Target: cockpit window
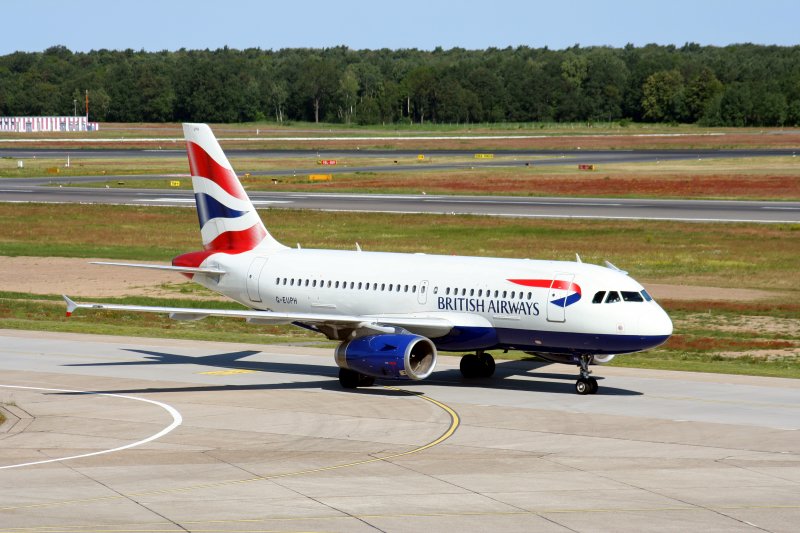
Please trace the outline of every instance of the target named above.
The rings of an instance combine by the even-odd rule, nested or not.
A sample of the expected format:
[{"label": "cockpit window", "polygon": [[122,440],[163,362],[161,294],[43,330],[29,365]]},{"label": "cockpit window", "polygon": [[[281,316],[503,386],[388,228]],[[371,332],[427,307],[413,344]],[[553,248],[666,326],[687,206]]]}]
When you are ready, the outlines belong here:
[{"label": "cockpit window", "polygon": [[618,292],[614,291],[610,291],[607,296],[604,303],[608,304],[609,303],[615,303],[620,301],[620,297]]},{"label": "cockpit window", "polygon": [[594,296],[592,303],[597,304],[601,304],[606,293],[605,291],[598,291]]},{"label": "cockpit window", "polygon": [[645,300],[646,301],[652,301],[653,299],[646,290],[642,290],[641,293]]},{"label": "cockpit window", "polygon": [[623,301],[628,302],[644,302],[643,296],[639,292],[629,291],[621,291]]}]

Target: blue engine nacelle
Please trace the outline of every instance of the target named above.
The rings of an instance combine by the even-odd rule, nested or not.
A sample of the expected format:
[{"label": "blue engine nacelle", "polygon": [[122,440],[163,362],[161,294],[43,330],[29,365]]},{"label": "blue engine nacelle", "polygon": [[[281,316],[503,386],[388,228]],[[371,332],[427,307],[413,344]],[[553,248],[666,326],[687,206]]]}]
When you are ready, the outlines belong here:
[{"label": "blue engine nacelle", "polygon": [[336,364],[341,368],[349,369],[368,376],[389,379],[403,379],[420,380],[428,377],[435,367],[437,353],[433,342],[425,337],[411,334],[377,334],[357,338],[339,345],[335,353]]}]

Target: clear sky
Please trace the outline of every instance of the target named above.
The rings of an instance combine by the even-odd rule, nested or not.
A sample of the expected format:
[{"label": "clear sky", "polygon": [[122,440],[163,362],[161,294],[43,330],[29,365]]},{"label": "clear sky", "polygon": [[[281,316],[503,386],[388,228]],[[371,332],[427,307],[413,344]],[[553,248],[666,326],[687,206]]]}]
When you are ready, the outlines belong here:
[{"label": "clear sky", "polygon": [[524,45],[562,49],[576,44],[622,46],[629,43],[639,46],[650,43],[682,45],[687,42],[718,46],[747,42],[761,44],[800,45],[800,0],[548,0],[543,2],[516,0],[405,0],[388,2],[379,0],[260,0],[0,0],[0,55],[18,51],[41,51],[53,45],[63,45],[75,51],[102,49],[167,50],[229,47],[273,49],[304,47],[318,48],[343,45],[353,49],[412,48],[430,50],[436,47],[478,49]]}]

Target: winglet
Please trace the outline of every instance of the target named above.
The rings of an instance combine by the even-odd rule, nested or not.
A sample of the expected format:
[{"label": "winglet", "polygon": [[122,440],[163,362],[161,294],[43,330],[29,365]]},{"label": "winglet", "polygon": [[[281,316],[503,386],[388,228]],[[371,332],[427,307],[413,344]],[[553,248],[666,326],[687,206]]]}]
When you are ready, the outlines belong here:
[{"label": "winglet", "polygon": [[67,308],[66,309],[66,317],[70,317],[74,311],[78,308],[78,304],[65,295],[62,295],[62,296],[66,303]]}]

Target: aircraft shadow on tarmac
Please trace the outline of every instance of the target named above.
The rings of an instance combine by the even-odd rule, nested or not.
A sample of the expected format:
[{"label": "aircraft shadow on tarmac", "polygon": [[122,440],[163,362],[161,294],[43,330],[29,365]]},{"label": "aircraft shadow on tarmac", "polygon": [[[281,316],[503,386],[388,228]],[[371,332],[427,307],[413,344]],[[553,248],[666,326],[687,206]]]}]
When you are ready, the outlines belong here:
[{"label": "aircraft shadow on tarmac", "polygon": [[[323,377],[323,380],[262,384],[209,386],[204,385],[170,388],[153,388],[105,391],[92,391],[99,393],[143,393],[209,391],[306,389],[314,388],[372,394],[398,394],[390,389],[375,388],[342,389],[338,381],[338,367],[304,363],[291,363],[268,361],[249,361],[245,359],[263,352],[252,350],[239,351],[200,356],[187,356],[178,354],[137,349],[125,349],[124,351],[145,355],[143,360],[100,363],[80,363],[65,365],[75,367],[115,366],[182,365],[189,365],[230,370],[246,370],[255,372],[293,374]],[[472,387],[575,395],[574,384],[578,374],[539,372],[534,371],[551,364],[546,362],[532,361],[497,361],[495,375],[490,378],[465,379],[457,368],[434,372],[429,379],[419,383],[430,383],[437,386]],[[613,396],[642,396],[641,392],[612,387],[602,386],[597,394]],[[386,380],[378,379],[377,383],[401,387],[407,381]],[[542,379],[511,379],[517,376]]]}]

